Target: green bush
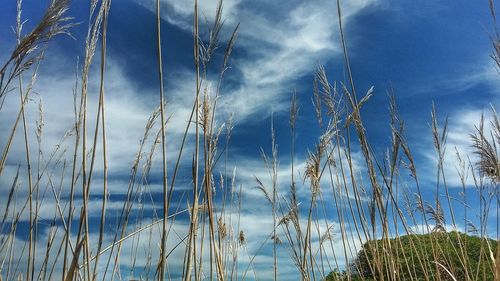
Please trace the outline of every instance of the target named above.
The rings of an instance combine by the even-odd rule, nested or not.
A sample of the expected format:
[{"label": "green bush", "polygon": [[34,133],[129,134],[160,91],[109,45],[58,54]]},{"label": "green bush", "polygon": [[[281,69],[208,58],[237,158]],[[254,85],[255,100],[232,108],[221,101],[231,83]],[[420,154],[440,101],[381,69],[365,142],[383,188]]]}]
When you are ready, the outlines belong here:
[{"label": "green bush", "polygon": [[[457,280],[494,280],[494,265],[490,256],[497,252],[497,241],[456,232],[437,232],[430,234],[413,234],[387,240],[369,241],[363,245],[356,258],[350,265],[352,274],[351,280],[424,280],[438,280],[436,274],[437,270],[441,280],[453,280],[450,274]],[[335,271],[330,273],[324,280],[328,281],[347,280],[347,273]]]},{"label": "green bush", "polygon": [[[489,255],[490,250],[487,242],[489,242],[492,252],[496,253],[497,241],[490,240],[457,232],[445,233],[441,232],[431,234],[417,235],[418,234],[408,235],[384,241],[380,240],[365,243],[352,266],[358,271],[359,275],[379,278],[388,275],[392,267],[399,280],[411,280],[412,275],[415,280],[425,280],[425,275],[430,280],[436,280],[436,271],[438,271],[442,280],[453,280],[446,271],[444,267],[458,280],[468,280],[467,275],[472,279],[487,280],[493,280],[493,269]],[[374,256],[378,258],[380,266],[376,268]],[[369,259],[373,268],[370,269]]]}]

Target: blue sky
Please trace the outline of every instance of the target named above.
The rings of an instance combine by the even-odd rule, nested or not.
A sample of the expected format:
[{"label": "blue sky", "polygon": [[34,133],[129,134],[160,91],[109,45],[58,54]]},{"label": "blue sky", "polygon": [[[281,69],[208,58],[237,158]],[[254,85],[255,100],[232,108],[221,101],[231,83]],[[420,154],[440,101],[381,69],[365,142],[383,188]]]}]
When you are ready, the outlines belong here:
[{"label": "blue sky", "polygon": [[[342,3],[348,52],[358,95],[364,95],[372,85],[375,93],[362,110],[365,127],[372,146],[380,159],[390,143],[388,92],[392,87],[406,127],[407,137],[417,162],[424,193],[430,201],[435,191],[436,155],[433,148],[430,121],[432,102],[436,105],[439,121],[449,117],[449,131],[445,171],[453,194],[458,195],[460,183],[456,173],[455,148],[463,154],[471,151],[469,135],[483,112],[489,117],[489,106],[498,107],[500,78],[490,56],[492,48],[490,38],[493,25],[487,1],[429,1],[355,0]],[[288,188],[291,148],[288,112],[292,94],[296,91],[301,110],[298,118],[296,162],[299,170],[304,167],[307,153],[318,140],[319,131],[312,104],[313,76],[318,64],[324,65],[330,81],[347,82],[341,49],[335,1],[328,0],[299,1],[225,0],[223,16],[225,21],[215,62],[220,62],[223,51],[233,28],[240,22],[239,33],[221,93],[217,121],[221,124],[232,116],[235,124],[229,148],[228,171],[235,171],[237,186],[242,185],[244,201],[242,220],[246,222],[249,253],[255,253],[272,227],[272,217],[262,218],[269,210],[264,198],[255,188],[254,175],[265,178],[267,172],[260,156],[260,148],[270,154],[271,142],[271,121],[273,117],[279,151],[280,171],[279,191],[285,193]],[[108,35],[108,55],[106,92],[108,110],[110,199],[109,212],[111,219],[121,208],[132,164],[148,117],[158,104],[158,78],[156,60],[154,0],[114,0],[110,13]],[[35,128],[38,104],[43,101],[45,125],[43,148],[47,155],[71,126],[73,119],[73,90],[78,59],[82,61],[88,17],[88,4],[84,1],[73,1],[69,12],[80,24],[71,31],[73,38],[62,35],[50,43],[39,73],[32,98],[27,107],[28,123]],[[174,161],[193,101],[195,92],[192,38],[192,1],[162,0],[162,40],[164,60],[167,113],[171,117],[167,131],[169,163]],[[10,27],[15,25],[15,1],[4,1],[0,14],[0,61],[4,62],[14,47],[15,39]],[[12,148],[5,172],[0,179],[0,199],[5,200],[18,165],[25,165],[22,144]],[[186,202],[183,193],[191,188],[190,160],[194,147],[188,144],[173,201]],[[6,100],[6,106],[0,112],[0,144],[3,148],[16,111],[17,96],[10,94]],[[48,1],[24,1],[23,18],[28,19],[25,30],[30,30],[43,13]],[[90,75],[90,116],[94,115],[97,102],[98,57]],[[287,251],[283,250],[280,254],[281,278],[293,280],[296,272]],[[159,196],[161,189],[159,158],[155,158],[149,186],[154,197]],[[265,275],[273,270],[269,263],[272,253],[266,248],[256,257],[256,265]],[[216,5],[216,0],[201,1],[200,14],[211,23]],[[97,164],[93,205],[98,210],[102,167]],[[47,221],[53,217],[54,199],[49,196],[41,212]],[[208,82],[215,86],[217,65],[209,69]],[[299,195],[307,198],[308,185],[300,185]],[[185,215],[176,226],[181,233],[186,227]],[[201,24],[202,39],[206,39],[207,24]],[[171,270],[175,272],[182,260],[173,263]],[[18,133],[15,142],[21,144],[22,136]],[[97,222],[99,213],[95,211],[92,218]],[[152,206],[148,206],[148,215],[152,217]],[[72,143],[64,141],[65,148]],[[353,153],[361,155],[355,147]]]}]

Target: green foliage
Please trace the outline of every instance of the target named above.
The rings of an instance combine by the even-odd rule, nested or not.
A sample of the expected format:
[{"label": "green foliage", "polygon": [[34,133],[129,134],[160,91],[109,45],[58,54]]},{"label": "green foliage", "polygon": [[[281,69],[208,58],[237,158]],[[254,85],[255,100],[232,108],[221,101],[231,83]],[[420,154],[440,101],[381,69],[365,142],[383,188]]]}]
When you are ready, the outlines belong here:
[{"label": "green foliage", "polygon": [[[331,272],[325,277],[325,281],[345,281],[349,280],[346,272],[345,271],[339,272],[338,270],[334,270],[336,271]],[[350,276],[350,280],[353,281],[362,281],[363,279],[358,275],[352,275],[354,276]],[[365,278],[364,280],[371,280],[366,278]]]},{"label": "green foliage", "polygon": [[[394,276],[399,280],[424,280],[426,275],[431,280],[435,280],[437,270],[442,280],[453,280],[444,267],[458,280],[493,280],[493,266],[490,256],[490,246],[492,253],[496,253],[497,241],[464,234],[457,232],[438,232],[436,233],[419,235],[415,234],[400,237],[388,240],[371,241],[364,244],[352,266],[361,275],[365,277],[388,277],[389,272],[395,272]],[[375,266],[377,261],[380,266]]]},{"label": "green foliage", "polygon": [[[494,266],[490,254],[496,255],[497,251],[497,241],[489,239],[472,236],[457,232],[439,232],[430,234],[413,234],[391,239],[369,241],[363,245],[356,258],[351,265],[351,272],[357,272],[350,277],[352,281],[363,280],[426,280],[426,276],[431,280],[437,280],[436,272],[439,272],[440,280],[454,280],[446,271],[447,270],[458,280],[494,280]],[[324,281],[342,281],[347,280],[347,273],[335,271],[330,273]]]}]

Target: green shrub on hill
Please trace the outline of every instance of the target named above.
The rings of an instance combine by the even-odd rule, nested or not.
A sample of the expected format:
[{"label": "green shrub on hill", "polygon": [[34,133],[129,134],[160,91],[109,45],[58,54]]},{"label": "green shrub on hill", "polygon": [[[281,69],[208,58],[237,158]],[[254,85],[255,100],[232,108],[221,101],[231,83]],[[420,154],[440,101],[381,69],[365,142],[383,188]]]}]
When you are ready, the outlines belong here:
[{"label": "green shrub on hill", "polygon": [[[355,281],[360,280],[438,280],[436,272],[439,271],[439,280],[464,280],[494,280],[494,269],[493,258],[497,257],[498,242],[494,240],[472,236],[457,232],[438,232],[430,234],[414,234],[386,240],[369,241],[363,245],[356,258],[350,265],[351,273],[351,280]],[[325,279],[327,281],[348,280],[346,272],[335,271],[330,273]]]}]

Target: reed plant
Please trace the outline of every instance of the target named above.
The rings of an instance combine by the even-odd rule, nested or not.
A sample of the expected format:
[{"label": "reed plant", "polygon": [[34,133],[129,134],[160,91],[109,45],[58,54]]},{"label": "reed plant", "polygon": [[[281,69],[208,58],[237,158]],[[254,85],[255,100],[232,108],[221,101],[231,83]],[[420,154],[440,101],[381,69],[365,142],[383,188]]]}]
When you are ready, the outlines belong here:
[{"label": "reed plant", "polygon": [[[223,86],[240,25],[225,28],[222,0],[218,0],[214,16],[210,23],[200,23],[199,2],[194,0],[193,23],[193,62],[195,86],[192,90],[192,107],[177,149],[172,157],[167,152],[174,136],[168,129],[172,120],[168,100],[169,85],[164,85],[165,72],[174,71],[164,67],[163,55],[175,41],[164,44],[161,15],[162,1],[156,0],[156,50],[158,81],[158,104],[147,121],[131,168],[124,198],[117,214],[109,213],[107,118],[106,97],[112,94],[106,90],[108,14],[113,5],[110,0],[90,0],[83,64],[78,66],[73,97],[73,125],[50,152],[44,150],[44,109],[40,98],[35,128],[30,129],[26,106],[30,101],[44,55],[54,37],[68,35],[77,23],[67,15],[71,3],[66,0],[52,0],[43,16],[30,33],[23,31],[22,0],[17,0],[16,41],[15,48],[0,69],[0,113],[6,100],[19,93],[19,107],[8,132],[3,132],[1,138],[0,180],[12,182],[2,204],[0,231],[0,280],[134,280],[137,276],[142,280],[209,280],[282,279],[279,267],[286,263],[296,266],[296,280],[500,280],[500,254],[498,225],[500,169],[499,153],[500,127],[495,106],[491,106],[489,121],[482,117],[470,136],[471,156],[456,152],[457,173],[462,182],[460,198],[453,197],[445,172],[448,129],[448,120],[441,121],[434,105],[430,114],[431,134],[437,161],[433,175],[422,175],[406,137],[405,124],[398,111],[393,90],[389,90],[390,143],[383,154],[373,146],[365,126],[363,107],[376,92],[372,86],[363,95],[354,78],[350,62],[340,0],[336,1],[340,41],[347,80],[334,82],[320,63],[314,71],[312,101],[319,132],[314,146],[309,149],[302,166],[298,162],[298,123],[302,118],[297,93],[292,96],[289,115],[290,170],[280,174],[280,157],[275,129],[278,125],[271,117],[270,146],[261,148],[261,158],[268,177],[255,176],[253,186],[238,185],[237,167],[229,167],[233,119],[222,115],[218,108],[226,90]],[[263,241],[250,241],[258,246],[249,248],[244,219],[244,189],[257,189],[272,225]],[[24,156],[11,180],[4,171],[14,146],[21,146]],[[56,202],[47,237],[42,235],[41,209],[49,202]],[[495,28],[492,58],[499,65],[500,40],[496,28],[494,1],[489,1]],[[271,271],[261,274],[255,261],[264,253],[272,253]],[[161,171],[161,197],[151,191],[150,177],[155,169]],[[426,197],[421,188],[423,177],[435,177],[434,197]],[[97,108],[91,108],[89,84],[94,74],[98,79]],[[99,203],[97,228],[90,221],[90,199],[98,197]],[[189,183],[189,191],[179,196],[178,177]],[[181,266],[172,256],[174,252],[182,252]],[[129,264],[124,252],[125,245],[131,246]],[[137,265],[139,256],[145,256],[145,266]],[[185,232],[176,232],[174,225],[185,226]],[[180,173],[185,166],[192,172],[189,176]],[[221,39],[225,30],[230,30],[227,41]],[[147,209],[146,200],[154,207],[150,215]],[[491,229],[491,220],[496,216],[496,229]],[[99,58],[97,68],[92,68],[96,54]],[[473,186],[467,186],[466,177],[472,178]],[[20,130],[22,141],[13,141]],[[37,143],[30,142],[34,131]],[[465,210],[460,218],[457,209]],[[89,116],[95,110],[95,120]],[[114,232],[108,228],[112,221]],[[95,181],[97,174],[103,181]],[[22,223],[27,216],[27,227]]]}]

